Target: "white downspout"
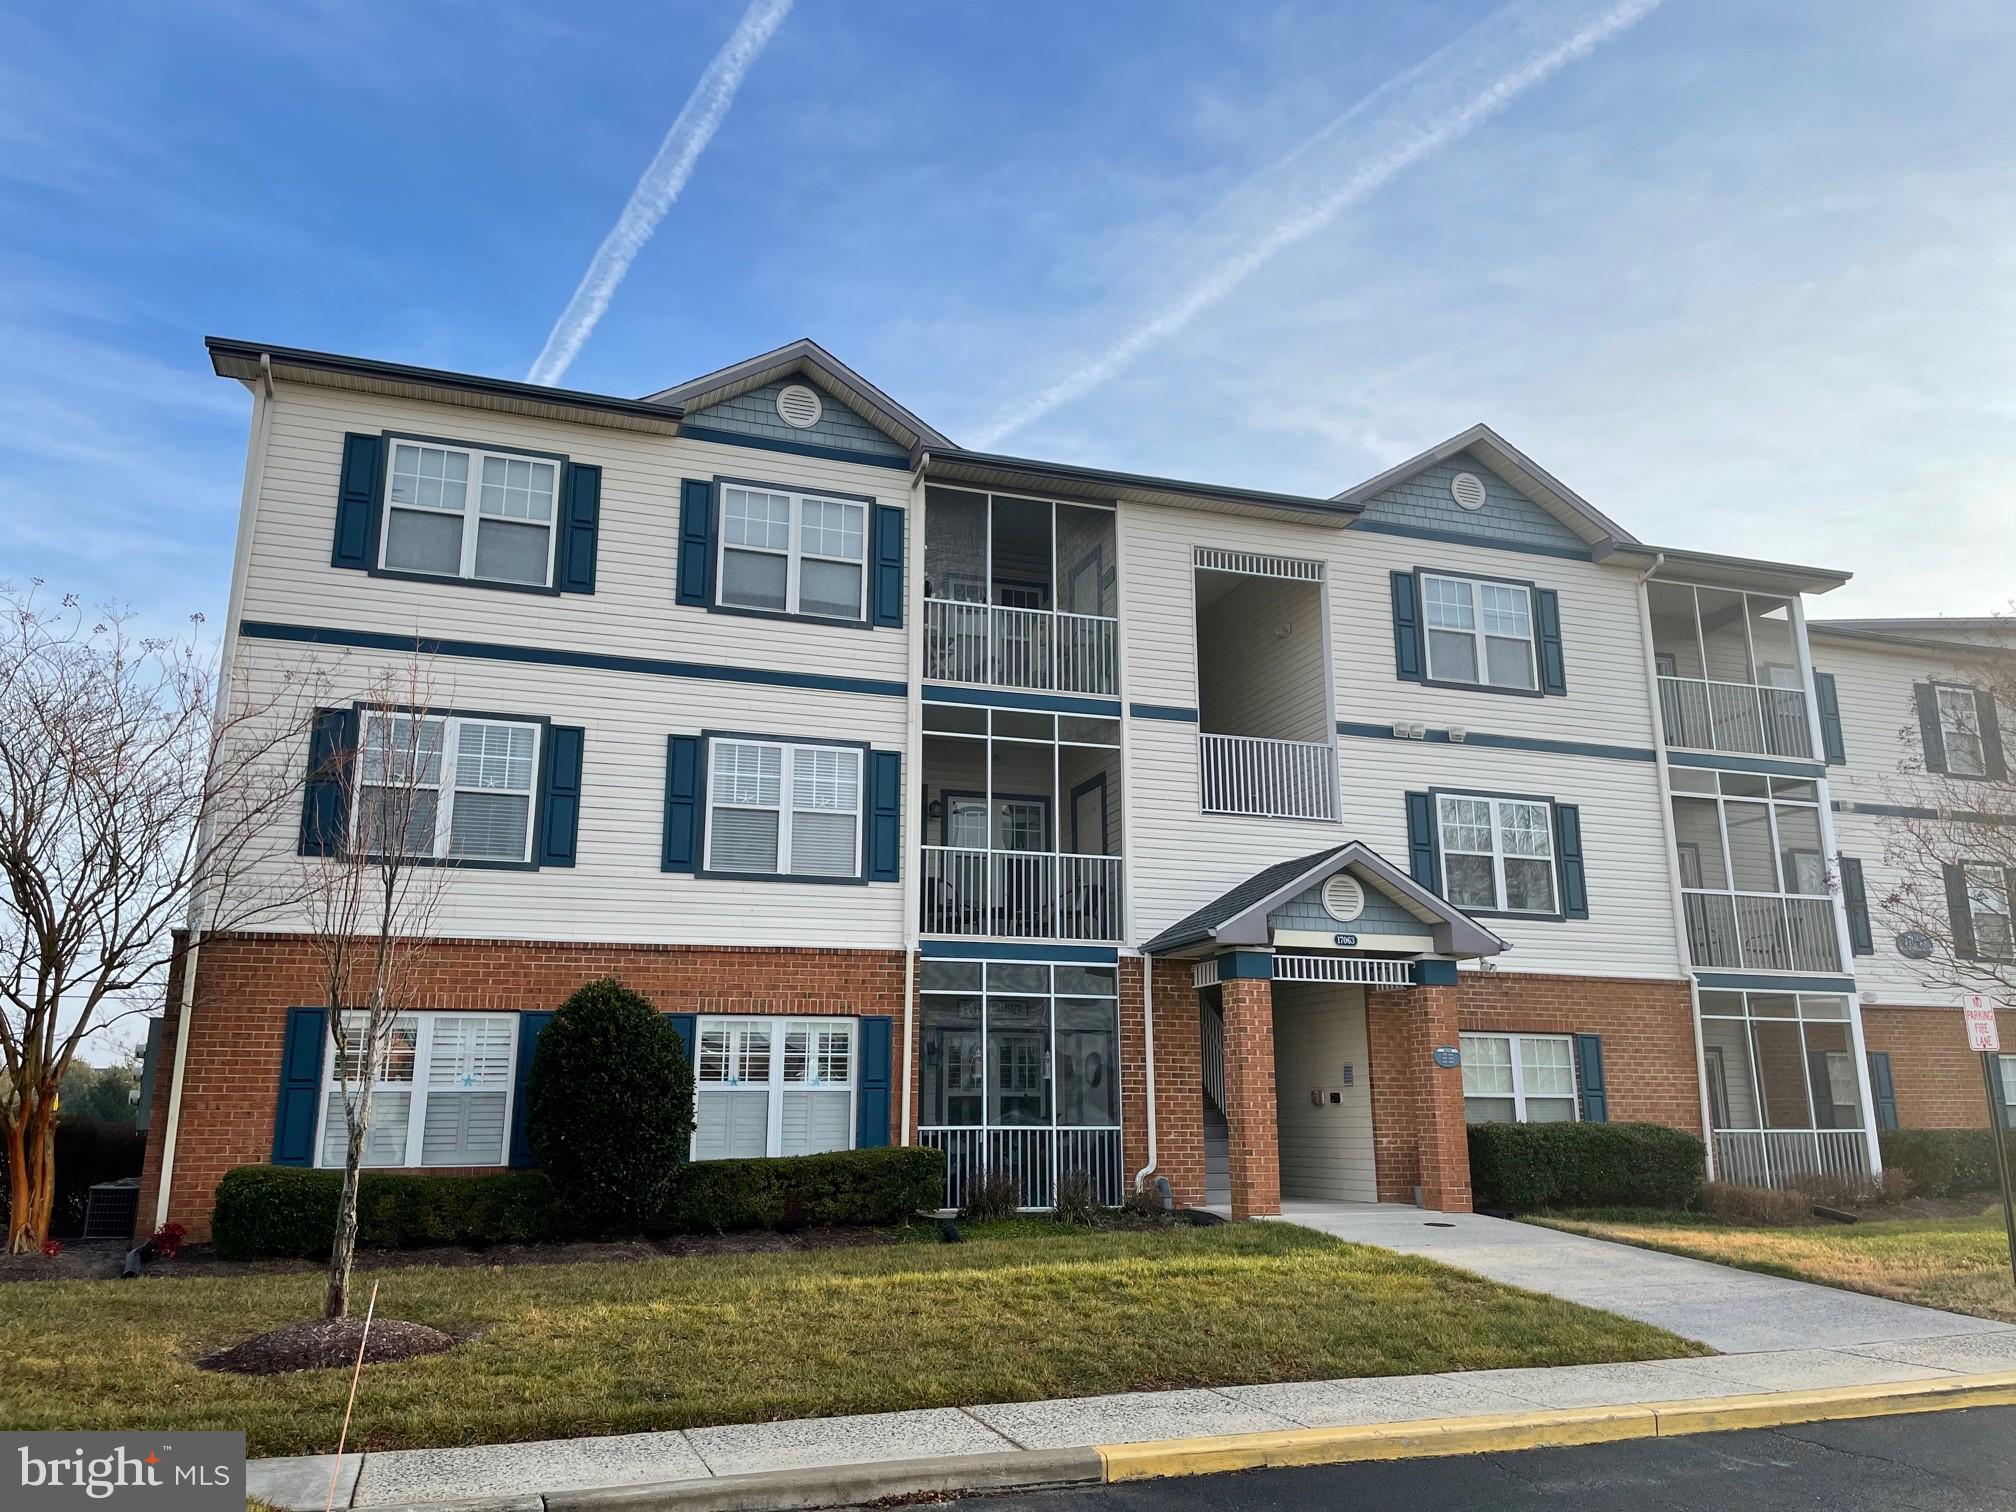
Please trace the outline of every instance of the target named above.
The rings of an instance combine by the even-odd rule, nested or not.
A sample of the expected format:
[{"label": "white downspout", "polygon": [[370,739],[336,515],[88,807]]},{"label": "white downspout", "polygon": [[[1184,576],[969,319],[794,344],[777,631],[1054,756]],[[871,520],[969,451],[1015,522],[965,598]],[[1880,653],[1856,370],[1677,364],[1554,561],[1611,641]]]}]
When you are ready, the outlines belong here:
[{"label": "white downspout", "polygon": [[903,1075],[899,1144],[910,1145],[913,1135],[915,1005],[921,910],[923,838],[921,692],[925,630],[924,615],[925,506],[923,480],[930,454],[922,451],[912,474],[910,507],[908,511],[906,609],[909,632],[902,832],[905,836],[904,901]]},{"label": "white downspout", "polygon": [[[233,655],[241,613],[274,400],[271,357],[261,352],[259,381],[253,388],[254,405],[226,621],[220,647],[216,715],[220,725],[228,717]],[[178,1005],[178,1024],[163,1135],[154,1224],[157,1229],[167,1222],[186,1073],[202,933],[202,876],[194,878],[189,919],[189,947],[183,960]]]},{"label": "white downspout", "polygon": [[1717,1178],[1711,1099],[1706,1078],[1705,1049],[1699,1001],[1699,987],[1689,959],[1683,888],[1678,863],[1678,853],[1655,648],[1649,613],[1649,580],[1664,565],[1665,553],[1661,550],[1637,580],[1642,653],[1653,697],[1653,728],[1655,761],[1676,945],[1688,985],[1697,1077],[1697,1091],[1708,1179]]}]

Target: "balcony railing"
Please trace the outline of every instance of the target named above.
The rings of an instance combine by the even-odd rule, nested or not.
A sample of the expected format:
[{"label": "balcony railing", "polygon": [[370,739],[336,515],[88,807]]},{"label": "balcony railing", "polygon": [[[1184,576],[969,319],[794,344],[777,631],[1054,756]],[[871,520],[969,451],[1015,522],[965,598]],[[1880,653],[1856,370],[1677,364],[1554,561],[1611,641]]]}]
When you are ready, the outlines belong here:
[{"label": "balcony railing", "polygon": [[1832,899],[1691,890],[1682,890],[1691,961],[1694,967],[1806,972],[1836,972],[1842,969]]},{"label": "balcony railing", "polygon": [[1868,1147],[1864,1130],[1716,1130],[1714,1137],[1717,1177],[1721,1182],[1750,1186],[1780,1186],[1800,1177],[1856,1177],[1869,1175]]},{"label": "balcony railing", "polygon": [[1118,693],[1118,622],[1116,618],[927,598],[925,602],[925,677],[934,680],[1113,697]]},{"label": "balcony railing", "polygon": [[1668,746],[1734,753],[1809,758],[1813,755],[1804,690],[1724,681],[1661,675],[1658,679],[1663,729]]},{"label": "balcony railing", "polygon": [[1049,939],[1116,943],[1121,937],[1121,857],[927,846],[923,848],[922,931],[927,934],[973,936],[995,939]]},{"label": "balcony railing", "polygon": [[1332,820],[1338,816],[1337,763],[1334,744],[1200,733],[1201,806],[1205,812],[1279,818]]},{"label": "balcony railing", "polygon": [[974,1185],[990,1172],[1005,1173],[1015,1180],[1024,1209],[1054,1208],[1059,1180],[1078,1172],[1089,1177],[1095,1202],[1118,1207],[1125,1194],[1120,1130],[1116,1127],[998,1128],[919,1127],[919,1144],[944,1151],[946,1158],[945,1207],[963,1208]]}]

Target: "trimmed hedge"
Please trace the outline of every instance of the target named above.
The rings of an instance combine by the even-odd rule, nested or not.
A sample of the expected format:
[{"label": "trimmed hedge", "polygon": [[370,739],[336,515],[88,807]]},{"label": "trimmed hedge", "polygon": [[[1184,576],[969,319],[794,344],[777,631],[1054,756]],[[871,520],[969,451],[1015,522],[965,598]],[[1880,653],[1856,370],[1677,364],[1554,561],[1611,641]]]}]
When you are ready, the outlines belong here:
[{"label": "trimmed hedge", "polygon": [[[1880,1131],[1879,1140],[1884,1169],[1904,1172],[1909,1197],[1961,1197],[1998,1190],[1998,1176],[1992,1134],[1987,1128],[1899,1129]],[[2016,1164],[2016,1131],[2003,1134],[2012,1164]]]},{"label": "trimmed hedge", "polygon": [[1570,1207],[1637,1207],[1682,1209],[1694,1202],[1705,1176],[1705,1149],[1700,1138],[1661,1124],[1567,1122],[1521,1124],[1484,1122],[1467,1127],[1473,1200],[1479,1206],[1525,1211]]},{"label": "trimmed hedge", "polygon": [[898,1223],[921,1211],[943,1206],[945,1159],[942,1151],[917,1147],[886,1147],[792,1157],[708,1161],[689,1164],[682,1170],[666,1217],[673,1228],[687,1232],[719,1232],[818,1225],[868,1225]]},{"label": "trimmed hedge", "polygon": [[[499,1244],[537,1242],[554,1237],[552,1184],[538,1172],[513,1172],[482,1176],[436,1176],[365,1172],[359,1177],[357,1246],[364,1249],[398,1249],[452,1244],[476,1248]],[[296,1167],[245,1166],[227,1172],[218,1185],[212,1218],[213,1240],[218,1254],[229,1259],[326,1257],[332,1244],[343,1172]]]}]

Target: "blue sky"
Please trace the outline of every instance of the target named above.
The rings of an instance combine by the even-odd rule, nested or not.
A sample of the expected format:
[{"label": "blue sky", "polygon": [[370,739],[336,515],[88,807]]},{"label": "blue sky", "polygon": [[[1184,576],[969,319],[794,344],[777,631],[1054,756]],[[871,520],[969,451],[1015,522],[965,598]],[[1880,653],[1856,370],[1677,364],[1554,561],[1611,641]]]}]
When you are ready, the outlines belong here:
[{"label": "blue sky", "polygon": [[[1360,166],[1385,131],[1396,76],[1427,90],[1492,68],[1496,35],[1600,12],[1601,0],[1535,0],[1534,5],[1223,3],[946,5],[907,0],[798,0],[564,382],[636,395],[810,334],[955,437],[1017,452],[1294,491],[1333,493],[1481,418],[1647,541],[1854,568],[1816,614],[1995,613],[2016,593],[2016,111],[2016,12],[2002,0],[1669,1],[1449,143],[1415,158],[1105,378],[1003,436],[990,433]],[[0,579],[40,578],[162,621],[223,605],[250,399],[207,371],[204,333],[522,378],[692,86],[743,13],[740,3],[295,5],[268,0],[146,5],[0,7]]]}]

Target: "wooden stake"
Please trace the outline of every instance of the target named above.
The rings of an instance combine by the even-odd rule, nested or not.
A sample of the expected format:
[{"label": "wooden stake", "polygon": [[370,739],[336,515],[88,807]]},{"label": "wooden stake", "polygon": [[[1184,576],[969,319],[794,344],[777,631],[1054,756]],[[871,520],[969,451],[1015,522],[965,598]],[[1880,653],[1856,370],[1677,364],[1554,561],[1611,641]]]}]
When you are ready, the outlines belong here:
[{"label": "wooden stake", "polygon": [[370,1329],[374,1313],[379,1282],[374,1280],[353,1370],[353,1376],[341,1429],[325,1505],[325,1512],[331,1512],[347,1439],[347,1432],[353,1409]]}]

